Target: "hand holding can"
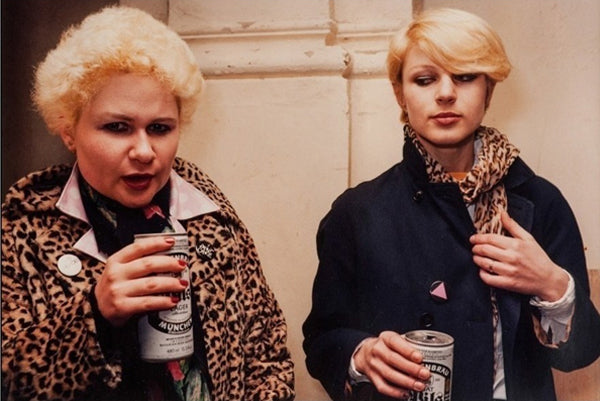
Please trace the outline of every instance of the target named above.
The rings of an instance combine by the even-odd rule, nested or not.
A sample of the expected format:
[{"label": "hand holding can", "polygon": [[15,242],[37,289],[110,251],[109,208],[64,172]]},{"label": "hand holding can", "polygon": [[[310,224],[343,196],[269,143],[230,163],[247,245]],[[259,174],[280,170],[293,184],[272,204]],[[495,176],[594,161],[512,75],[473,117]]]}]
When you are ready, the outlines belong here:
[{"label": "hand holding can", "polygon": [[[170,295],[179,297],[179,302],[173,308],[163,311],[153,311],[141,317],[138,322],[138,337],[140,349],[140,358],[148,362],[162,362],[184,358],[193,354],[194,346],[192,322],[192,311],[189,269],[187,265],[178,278],[188,283],[187,288],[181,293],[175,293]],[[167,236],[175,239],[175,243],[171,249],[161,253],[186,262],[189,262],[187,234],[159,233],[157,234],[143,234],[135,236],[136,241],[151,236]]]},{"label": "hand holding can", "polygon": [[[165,310],[173,308],[179,300],[181,293],[189,283],[172,277],[174,272],[177,276],[187,266],[186,262],[163,254],[172,248],[175,240],[171,236],[164,238],[151,238],[139,243],[130,244],[109,257],[103,271],[94,288],[94,293],[98,309],[101,315],[114,327],[120,327],[133,317],[157,310]],[[173,294],[173,296],[160,296],[165,294]]]},{"label": "hand holding can", "polygon": [[404,337],[423,355],[423,365],[428,368],[431,373],[431,377],[424,390],[420,392],[412,392],[408,401],[436,400],[445,401],[451,401],[452,367],[453,369],[453,352],[454,340],[450,335],[436,331],[428,330],[417,330],[405,333]]},{"label": "hand holding can", "polygon": [[388,397],[404,399],[410,395],[410,391],[420,391],[424,390],[431,374],[422,364],[422,354],[399,333],[392,331],[383,331],[376,337],[369,338],[362,342],[353,356],[353,362],[357,371],[367,376],[377,392]]}]

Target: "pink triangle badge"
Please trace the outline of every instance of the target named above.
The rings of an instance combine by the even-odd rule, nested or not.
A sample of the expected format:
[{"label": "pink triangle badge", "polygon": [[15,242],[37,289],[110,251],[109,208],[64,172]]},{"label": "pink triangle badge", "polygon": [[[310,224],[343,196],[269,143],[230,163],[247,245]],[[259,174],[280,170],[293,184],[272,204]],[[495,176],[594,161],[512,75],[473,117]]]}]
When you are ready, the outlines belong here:
[{"label": "pink triangle badge", "polygon": [[431,284],[430,289],[430,294],[433,299],[437,301],[447,301],[448,297],[445,284],[443,281],[436,281]]}]

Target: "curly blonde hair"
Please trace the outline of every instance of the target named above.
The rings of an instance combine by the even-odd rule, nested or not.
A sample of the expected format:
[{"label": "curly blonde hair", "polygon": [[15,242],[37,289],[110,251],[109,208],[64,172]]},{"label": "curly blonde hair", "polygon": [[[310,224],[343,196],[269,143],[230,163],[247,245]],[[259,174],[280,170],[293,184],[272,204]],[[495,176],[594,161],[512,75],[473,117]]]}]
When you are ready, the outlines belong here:
[{"label": "curly blonde hair", "polygon": [[171,90],[178,104],[181,124],[188,124],[197,107],[203,83],[203,79],[193,54],[188,46],[178,34],[142,10],[113,5],[87,17],[79,25],[70,28],[64,32],[56,48],[49,52],[36,69],[32,99],[51,133],[72,132],[79,119],[82,109],[101,88],[111,76],[121,73],[132,73],[153,77]]},{"label": "curly blonde hair", "polygon": [[[492,89],[495,84],[507,78],[512,69],[500,37],[485,20],[473,14],[460,10],[445,8],[427,10],[416,16],[410,24],[391,38],[387,59],[388,76],[397,94],[402,92],[402,68],[407,53],[411,47],[416,46],[426,54],[434,62],[453,74],[477,73],[485,74]],[[406,122],[408,117],[403,110],[402,120]]]}]

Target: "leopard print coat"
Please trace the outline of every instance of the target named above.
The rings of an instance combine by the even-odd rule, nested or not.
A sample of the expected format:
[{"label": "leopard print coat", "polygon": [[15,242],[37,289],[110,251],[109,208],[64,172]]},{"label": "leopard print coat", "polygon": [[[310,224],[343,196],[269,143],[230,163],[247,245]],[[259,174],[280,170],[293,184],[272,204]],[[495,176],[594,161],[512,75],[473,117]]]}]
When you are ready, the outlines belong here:
[{"label": "leopard print coat", "polygon": [[[72,170],[71,166],[55,166],[25,177],[10,189],[2,209],[2,399],[27,400],[118,400],[121,393],[123,368],[120,353],[108,354],[101,348],[89,296],[90,289],[102,273],[103,263],[73,248],[73,244],[90,228],[87,223],[59,212],[55,205]],[[209,375],[213,384],[212,400],[285,400],[294,398],[293,381],[293,365],[286,343],[286,324],[281,310],[263,275],[256,250],[250,235],[226,198],[212,181],[195,166],[178,158],[173,168],[179,175],[205,193],[220,209],[216,212],[202,215],[185,222],[191,249],[209,244],[215,251],[210,259],[200,252],[190,252],[191,283],[202,323]],[[65,254],[73,254],[82,261],[83,268],[80,273],[72,277],[61,274],[57,268],[58,259]]]}]

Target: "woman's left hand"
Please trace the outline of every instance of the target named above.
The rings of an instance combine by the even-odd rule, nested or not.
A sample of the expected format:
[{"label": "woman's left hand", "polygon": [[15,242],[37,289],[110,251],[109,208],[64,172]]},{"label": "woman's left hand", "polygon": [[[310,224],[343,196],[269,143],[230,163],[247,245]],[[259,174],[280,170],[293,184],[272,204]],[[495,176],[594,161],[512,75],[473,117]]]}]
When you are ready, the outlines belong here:
[{"label": "woman's left hand", "polygon": [[567,273],[559,266],[553,262],[533,237],[505,212],[500,216],[504,228],[512,237],[496,234],[475,234],[469,239],[473,247],[473,260],[480,268],[480,276],[483,281],[490,286],[528,295],[536,296],[545,301],[553,302],[559,299],[563,296],[567,289],[569,278]]}]

